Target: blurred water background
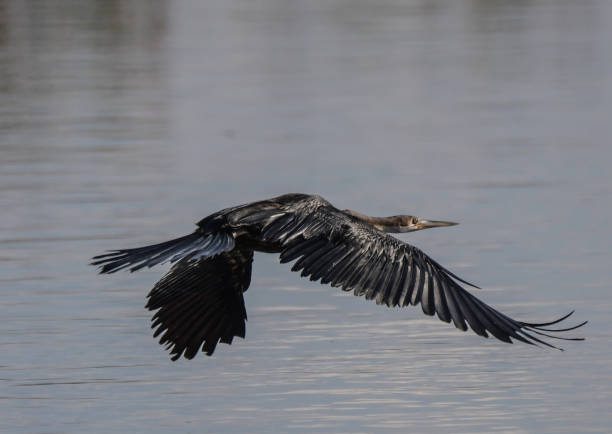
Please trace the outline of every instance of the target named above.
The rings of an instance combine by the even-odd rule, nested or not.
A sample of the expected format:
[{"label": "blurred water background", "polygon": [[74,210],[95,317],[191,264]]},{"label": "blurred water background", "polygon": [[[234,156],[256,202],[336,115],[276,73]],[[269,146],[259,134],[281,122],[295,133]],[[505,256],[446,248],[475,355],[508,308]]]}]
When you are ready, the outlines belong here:
[{"label": "blurred water background", "polygon": [[[348,432],[609,432],[612,428],[611,255],[612,187],[612,1],[263,0],[185,1],[0,1],[0,431],[15,433],[104,432]],[[98,277],[87,259],[105,250],[158,242],[192,231],[194,222],[220,208],[289,192],[319,193],[338,206],[376,215],[407,213],[462,222],[460,226],[404,236],[461,276],[486,288],[477,295],[515,318],[545,321],[575,308],[577,320],[591,320],[581,332],[587,342],[567,344],[565,353],[488,341],[422,315],[419,308],[392,310],[298,277],[272,255],[256,255],[252,285],[247,294],[247,339],[219,346],[214,356],[174,363],[150,335],[150,315],[143,307],[146,293],[167,268]]]}]

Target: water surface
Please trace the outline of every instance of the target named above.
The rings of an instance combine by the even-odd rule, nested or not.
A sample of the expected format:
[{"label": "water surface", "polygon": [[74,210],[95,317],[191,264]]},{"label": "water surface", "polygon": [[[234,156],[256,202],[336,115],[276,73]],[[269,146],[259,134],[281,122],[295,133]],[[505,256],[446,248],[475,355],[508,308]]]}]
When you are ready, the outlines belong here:
[{"label": "water surface", "polygon": [[[612,3],[605,1],[361,1],[89,2],[66,1],[32,2],[0,0],[0,183],[0,432],[409,432],[607,432],[612,425],[611,275],[612,163],[612,51]],[[419,309],[391,310],[300,278],[270,255],[256,255],[252,284],[246,296],[248,314],[247,339],[219,346],[214,356],[173,363],[151,336],[144,295],[167,268],[97,277],[87,258],[106,250],[161,241],[191,231],[193,222],[222,207],[292,191],[319,193],[337,205],[376,215],[407,213],[462,222],[456,227],[400,237],[416,244],[458,274],[484,287],[481,298],[519,319],[547,320],[575,307],[577,319],[592,321],[583,331],[587,342],[567,345],[565,353],[487,341],[422,315]]]}]

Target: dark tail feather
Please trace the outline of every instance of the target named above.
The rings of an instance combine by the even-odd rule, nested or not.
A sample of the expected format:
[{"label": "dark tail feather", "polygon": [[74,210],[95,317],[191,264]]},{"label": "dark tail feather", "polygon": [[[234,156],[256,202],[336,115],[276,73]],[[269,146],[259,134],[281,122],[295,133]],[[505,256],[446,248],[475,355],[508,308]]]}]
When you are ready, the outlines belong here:
[{"label": "dark tail feather", "polygon": [[234,238],[225,232],[221,232],[205,235],[196,231],[191,234],[158,244],[137,248],[116,250],[106,254],[95,256],[90,264],[100,266],[100,273],[113,273],[131,266],[130,271],[135,271],[145,267],[150,267],[168,261],[175,262],[189,255],[195,258],[213,256],[219,253],[233,249],[234,245]]}]

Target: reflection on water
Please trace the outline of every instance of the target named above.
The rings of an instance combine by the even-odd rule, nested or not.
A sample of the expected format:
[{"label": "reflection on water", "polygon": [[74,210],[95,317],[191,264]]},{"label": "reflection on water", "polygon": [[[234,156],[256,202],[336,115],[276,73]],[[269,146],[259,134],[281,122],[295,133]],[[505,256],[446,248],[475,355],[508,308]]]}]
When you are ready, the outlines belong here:
[{"label": "reflection on water", "polygon": [[[0,317],[3,325],[0,340],[0,432],[214,431],[295,432],[461,431],[607,431],[611,423],[610,280],[610,147],[612,6],[606,1],[568,2],[396,1],[258,2],[64,1],[32,2],[0,0]],[[247,339],[220,346],[213,357],[173,363],[151,337],[143,297],[164,269],[101,277],[86,265],[88,258],[102,250],[164,240],[191,230],[191,223],[221,207],[291,191],[318,192],[338,205],[377,215],[403,212],[463,222],[455,228],[405,236],[464,277],[489,289],[479,295],[519,319],[546,319],[577,307],[579,319],[591,319],[585,344],[567,344],[565,353],[488,342],[422,316],[418,309],[390,310],[297,277],[272,256],[257,255],[252,285],[246,296],[248,313]]]}]

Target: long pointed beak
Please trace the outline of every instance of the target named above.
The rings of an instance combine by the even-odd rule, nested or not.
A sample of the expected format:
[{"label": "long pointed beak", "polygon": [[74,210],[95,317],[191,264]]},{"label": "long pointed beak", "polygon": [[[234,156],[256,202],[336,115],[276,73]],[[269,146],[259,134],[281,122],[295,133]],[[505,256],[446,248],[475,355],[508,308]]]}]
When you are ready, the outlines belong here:
[{"label": "long pointed beak", "polygon": [[459,224],[455,222],[445,221],[437,221],[433,220],[419,219],[415,226],[415,230],[419,230],[440,227],[442,227],[458,225]]}]

